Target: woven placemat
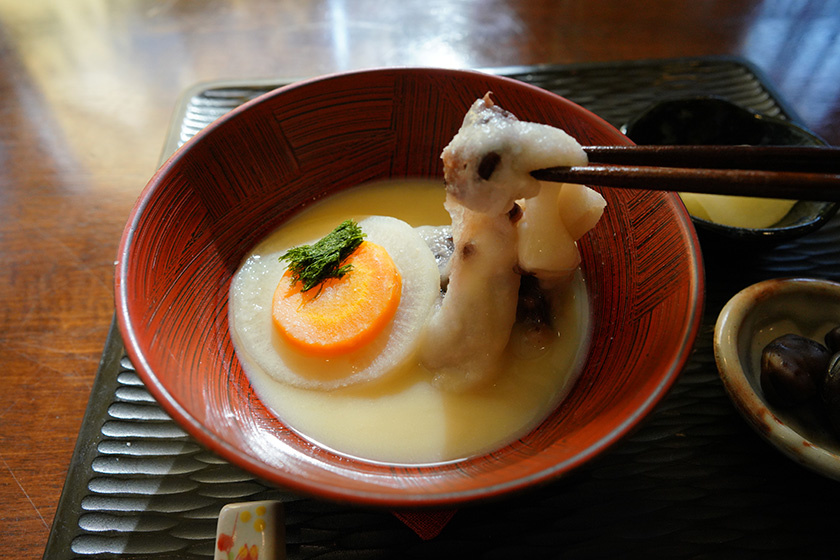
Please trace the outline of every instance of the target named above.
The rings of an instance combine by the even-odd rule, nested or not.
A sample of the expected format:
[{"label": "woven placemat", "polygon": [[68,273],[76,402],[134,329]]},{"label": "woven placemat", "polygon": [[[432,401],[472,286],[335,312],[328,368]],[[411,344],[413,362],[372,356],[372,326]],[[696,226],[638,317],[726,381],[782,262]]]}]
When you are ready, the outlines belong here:
[{"label": "woven placemat", "polygon": [[[392,513],[315,500],[266,486],[198,445],[160,409],[136,374],[112,325],[44,556],[51,560],[70,558],[176,559],[212,558],[216,517],[223,504],[242,500],[281,499],[286,503],[288,558],[557,558],[572,559],[641,556],[667,558],[794,558],[836,556],[833,516],[824,514],[840,497],[840,486],[791,462],[754,434],[732,406],[719,380],[712,353],[712,331],[719,309],[741,288],[765,278],[797,275],[840,280],[839,224],[836,218],[824,228],[796,242],[765,251],[704,250],[707,278],[707,302],[702,329],[693,355],[673,390],[639,430],[591,464],[555,483],[502,500],[459,509],[436,539],[422,540]],[[714,94],[767,114],[797,119],[757,70],[744,61],[726,57],[561,66],[518,67],[489,70],[551,90],[588,108],[618,127],[656,100],[671,96]],[[283,83],[218,82],[199,85],[187,92],[178,106],[163,151],[164,158],[211,121],[244,102]]]}]

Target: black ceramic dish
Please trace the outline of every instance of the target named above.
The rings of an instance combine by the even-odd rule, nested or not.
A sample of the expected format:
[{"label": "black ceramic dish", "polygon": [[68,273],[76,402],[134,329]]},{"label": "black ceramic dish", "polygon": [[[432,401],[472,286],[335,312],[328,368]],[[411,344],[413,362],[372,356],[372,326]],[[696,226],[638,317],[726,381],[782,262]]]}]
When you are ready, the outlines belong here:
[{"label": "black ceramic dish", "polygon": [[[715,97],[693,97],[667,100],[657,103],[622,127],[622,131],[637,144],[674,145],[824,145],[827,143],[810,131],[789,121],[756,113],[724,99]],[[798,201],[782,220],[767,228],[753,229],[727,226],[691,216],[700,236],[719,240],[731,240],[770,245],[781,243],[818,229],[837,211],[838,203],[829,202]]]}]

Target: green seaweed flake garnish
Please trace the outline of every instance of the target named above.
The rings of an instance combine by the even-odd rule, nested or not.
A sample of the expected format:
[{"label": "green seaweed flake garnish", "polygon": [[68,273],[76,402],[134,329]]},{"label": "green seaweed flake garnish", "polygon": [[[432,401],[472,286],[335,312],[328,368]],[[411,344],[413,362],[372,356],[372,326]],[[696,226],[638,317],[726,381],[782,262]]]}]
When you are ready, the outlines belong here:
[{"label": "green seaweed flake garnish", "polygon": [[366,235],[354,220],[346,220],[327,235],[312,245],[303,245],[290,249],[280,257],[280,261],[286,261],[292,277],[292,283],[302,282],[302,291],[310,290],[329,278],[341,278],[352,268],[351,264],[341,264],[362,242]]}]

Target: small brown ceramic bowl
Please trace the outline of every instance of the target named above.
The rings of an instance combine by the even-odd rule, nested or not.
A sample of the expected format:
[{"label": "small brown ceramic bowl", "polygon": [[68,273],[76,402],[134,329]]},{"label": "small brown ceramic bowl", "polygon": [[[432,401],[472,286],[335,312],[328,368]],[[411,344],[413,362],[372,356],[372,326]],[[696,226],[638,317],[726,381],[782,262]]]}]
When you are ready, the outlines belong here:
[{"label": "small brown ceramic bowl", "polygon": [[115,276],[118,323],[130,358],[151,393],[177,422],[199,441],[225,459],[267,481],[322,498],[389,507],[446,506],[500,495],[560,477],[592,460],[639,424],[671,387],[689,356],[700,323],[704,290],[700,251],[690,220],[675,194],[603,189],[608,206],[601,223],[579,243],[593,317],[593,333],[583,373],[564,402],[532,432],[489,453],[443,464],[412,466],[384,464],[351,458],[319,447],[288,428],[256,396],[235,355],[228,327],[228,294],[231,278],[244,256],[260,240],[310,202],[362,183],[391,178],[442,178],[441,150],[452,139],[472,101],[491,90],[497,103],[524,119],[564,128],[584,145],[626,144],[630,141],[605,121],[561,97],[514,80],[475,72],[432,69],[384,69],[321,77],[272,91],[214,122],[175,153],[151,179],[133,209],[120,244]]},{"label": "small brown ceramic bowl", "polygon": [[823,280],[802,278],[768,280],[749,286],[734,296],[724,307],[716,323],[714,339],[715,357],[721,378],[731,399],[741,414],[761,436],[794,461],[828,477],[840,480],[840,437],[832,431],[817,399],[794,407],[781,407],[770,404],[762,391],[760,380],[760,359],[763,348],[777,337],[788,334],[805,336],[822,343],[827,332],[840,324],[840,284]]}]

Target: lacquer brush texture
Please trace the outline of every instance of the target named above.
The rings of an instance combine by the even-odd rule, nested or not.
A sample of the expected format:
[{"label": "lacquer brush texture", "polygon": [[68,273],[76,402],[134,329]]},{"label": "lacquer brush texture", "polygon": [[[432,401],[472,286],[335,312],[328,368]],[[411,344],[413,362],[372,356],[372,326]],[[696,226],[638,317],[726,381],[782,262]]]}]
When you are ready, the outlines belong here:
[{"label": "lacquer brush texture", "polygon": [[456,132],[469,105],[488,91],[519,118],[563,128],[586,145],[628,144],[629,140],[596,116],[548,92],[513,80],[472,72],[404,68],[325,77],[272,92],[241,107],[203,130],[169,160],[147,186],[132,214],[121,243],[117,269],[118,318],[129,355],[150,390],[168,412],[199,441],[232,462],[273,483],[327,498],[390,506],[444,505],[493,496],[561,476],[612,444],[634,427],[668,390],[688,357],[701,317],[703,285],[699,249],[688,218],[674,194],[601,189],[608,206],[600,224],[580,241],[583,265],[594,314],[592,347],[582,377],[560,408],[532,433],[490,454],[443,465],[406,467],[354,461],[309,444],[274,418],[256,398],[235,358],[227,324],[227,296],[232,273],[253,245],[306,203],[344,188],[379,179],[407,177],[442,178],[440,152]]}]

